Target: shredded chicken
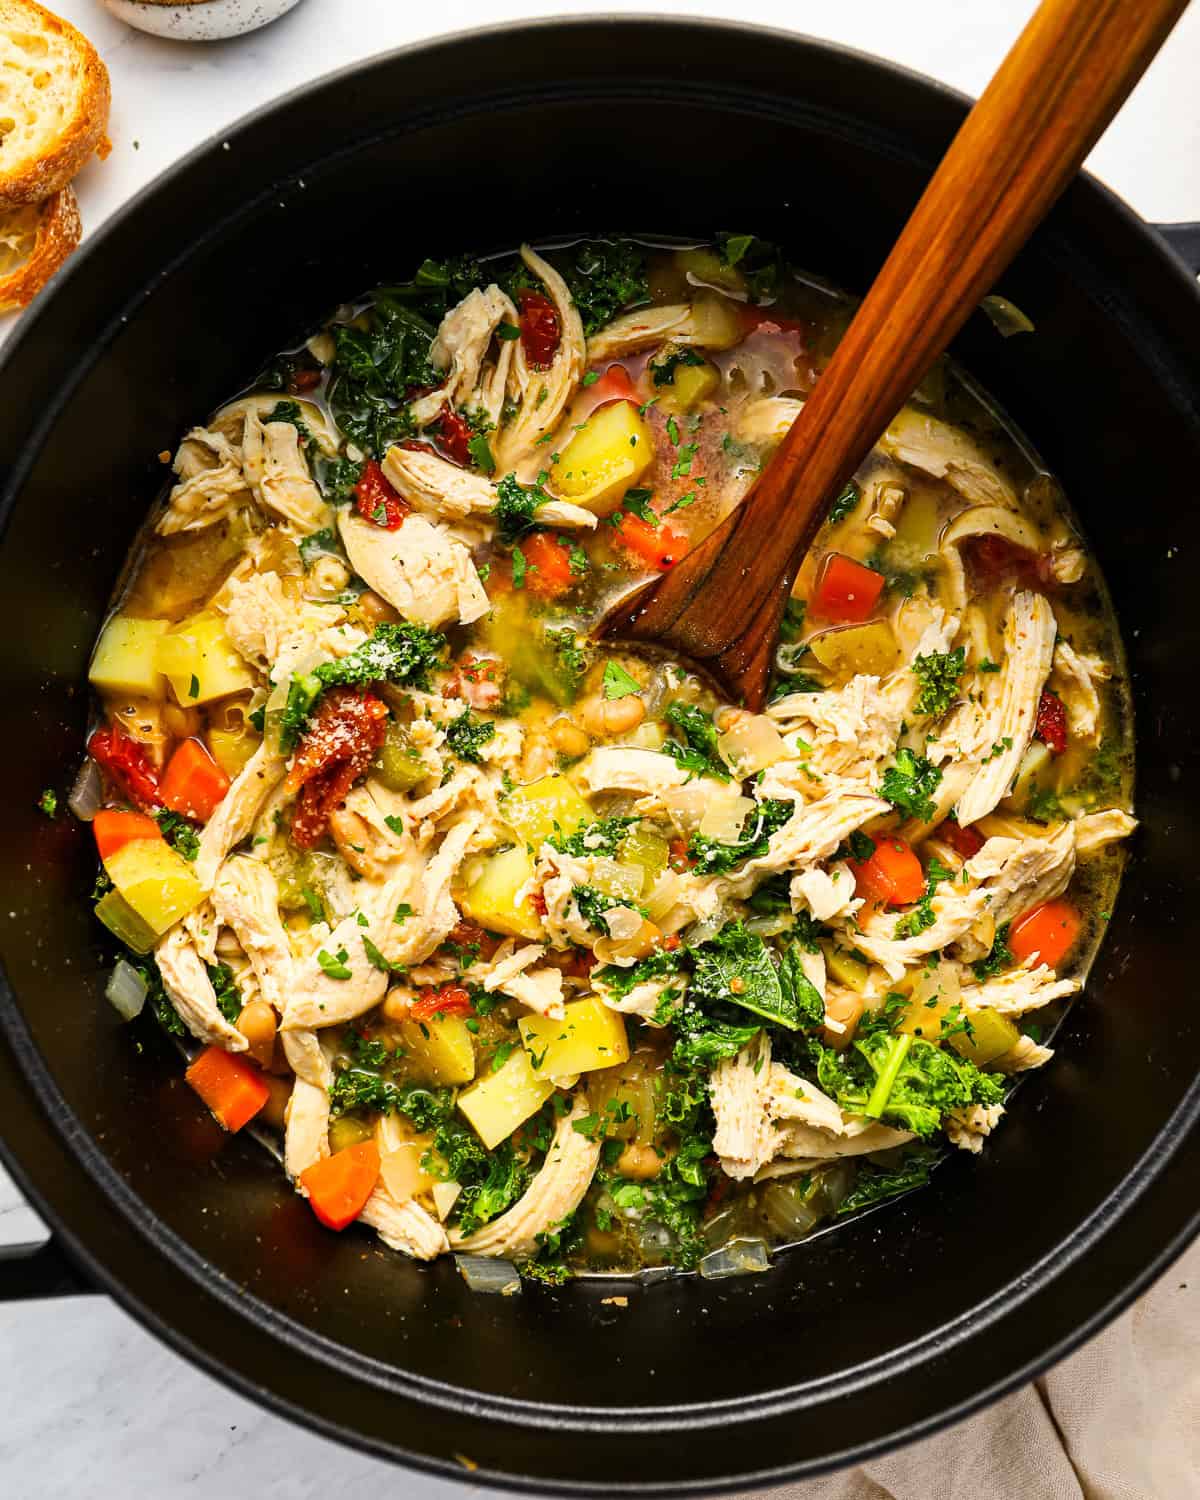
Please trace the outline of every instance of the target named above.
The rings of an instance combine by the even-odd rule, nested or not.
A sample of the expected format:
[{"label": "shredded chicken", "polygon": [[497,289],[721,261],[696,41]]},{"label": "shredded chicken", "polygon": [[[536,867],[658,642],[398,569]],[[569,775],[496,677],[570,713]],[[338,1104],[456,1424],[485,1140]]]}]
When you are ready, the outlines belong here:
[{"label": "shredded chicken", "polygon": [[1015,491],[980,445],[964,431],[911,406],[905,406],[880,439],[880,447],[890,457],[948,482],[972,504],[999,504],[1015,510],[1018,504]]},{"label": "shredded chicken", "polygon": [[977,1104],[949,1112],[946,1121],[946,1133],[952,1145],[976,1154],[981,1153],[983,1140],[997,1125],[1005,1112],[1003,1104],[983,1105]]},{"label": "shredded chicken", "polygon": [[[497,488],[489,480],[431,453],[395,446],[388,450],[383,466],[385,475],[405,500],[432,519],[456,521],[493,516],[499,499]],[[537,517],[540,524],[571,528],[595,529],[597,518],[593,512],[560,499],[551,499],[538,507]]]},{"label": "shredded chicken", "polygon": [[286,769],[286,759],[272,750],[264,740],[237,776],[200,835],[199,848],[193,867],[195,875],[204,889],[211,889],[219,867],[231,850],[249,835],[264,803],[283,779]]},{"label": "shredded chicken", "polygon": [[298,601],[286,593],[283,580],[273,572],[253,572],[244,577],[231,579],[223,592],[222,606],[225,617],[225,632],[233,646],[249,663],[264,671],[271,671],[282,657],[293,658],[322,644],[323,633],[345,621],[345,610],[339,605]]},{"label": "shredded chicken", "polygon": [[170,492],[165,510],[154,528],[161,536],[199,530],[223,520],[239,508],[250,503],[251,495],[243,472],[241,453],[222,434],[195,427],[187,434],[175,457],[174,468],[180,480]]},{"label": "shredded chicken", "polygon": [[242,442],[243,472],[256,500],[266,511],[280,518],[295,535],[303,536],[327,527],[331,518],[331,512],[310,474],[297,429],[289,422],[269,421],[265,425],[253,411],[247,411]]},{"label": "shredded chicken", "polygon": [[290,946],[279,915],[277,883],[269,868],[263,862],[244,856],[236,856],[223,863],[213,887],[212,902],[219,920],[233,930],[252,967],[261,996],[279,1013],[283,1012],[289,987],[292,963]]},{"label": "shredded chicken", "polygon": [[413,402],[410,411],[417,426],[423,427],[435,421],[446,407],[483,409],[494,426],[499,418],[499,404],[493,411],[494,387],[498,376],[501,402],[511,356],[511,342],[502,339],[492,371],[486,373],[483,366],[499,324],[518,325],[518,313],[510,298],[494,283],[483,289],[475,288],[445,315],[430,349],[430,362],[445,374],[444,384]]},{"label": "shredded chicken", "polygon": [[359,1216],[361,1222],[376,1230],[384,1244],[415,1259],[431,1260],[450,1249],[450,1242],[444,1229],[427,1211],[413,1200],[398,1202],[380,1184],[374,1190]]},{"label": "shredded chicken", "polygon": [[372,590],[412,622],[436,627],[453,620],[466,625],[481,617],[489,607],[488,598],[468,548],[441,525],[413,513],[398,530],[388,531],[345,509],[339,517],[339,529],[352,565]]},{"label": "shredded chicken", "polygon": [[247,1042],[240,1032],[221,1015],[212,982],[192,937],[182,925],[177,925],[160,941],[155,950],[155,959],[166,995],[190,1032],[202,1043],[219,1046],[230,1052],[246,1051]]},{"label": "shredded chicken", "polygon": [[1069,731],[1073,739],[1083,745],[1094,746],[1100,743],[1101,702],[1096,683],[1111,677],[1111,667],[1098,658],[1076,652],[1069,642],[1060,638],[1055,649],[1049,686],[1062,700],[1067,710]]}]

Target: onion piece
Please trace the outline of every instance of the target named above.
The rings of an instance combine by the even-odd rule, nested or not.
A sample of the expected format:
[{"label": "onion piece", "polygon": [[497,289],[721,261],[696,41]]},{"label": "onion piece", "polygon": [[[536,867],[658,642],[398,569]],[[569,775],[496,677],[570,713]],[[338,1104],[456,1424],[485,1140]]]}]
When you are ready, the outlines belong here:
[{"label": "onion piece", "polygon": [[705,1279],[722,1279],[735,1276],[759,1274],[769,1270],[771,1262],[770,1252],[765,1242],[760,1239],[738,1238],[703,1257],[698,1266],[699,1274]]},{"label": "onion piece", "polygon": [[118,958],[105,988],[105,996],[124,1021],[131,1021],[142,1011],[147,996],[148,988],[146,980],[136,969],[123,958]]},{"label": "onion piece", "polygon": [[472,1292],[508,1296],[520,1295],[521,1290],[520,1276],[512,1262],[492,1257],[460,1254],[454,1257],[457,1269]]},{"label": "onion piece", "polygon": [[774,723],[764,715],[746,713],[738,716],[730,727],[717,739],[718,752],[740,780],[767,768],[786,756],[788,752]]},{"label": "onion piece", "polygon": [[85,822],[91,822],[102,806],[103,788],[100,768],[89,755],[84,761],[75,780],[67,805],[75,817]]},{"label": "onion piece", "polygon": [[988,317],[1001,335],[1006,338],[1016,334],[1035,331],[1035,325],[1024,312],[1007,298],[993,294],[984,297],[980,303],[980,308]]}]

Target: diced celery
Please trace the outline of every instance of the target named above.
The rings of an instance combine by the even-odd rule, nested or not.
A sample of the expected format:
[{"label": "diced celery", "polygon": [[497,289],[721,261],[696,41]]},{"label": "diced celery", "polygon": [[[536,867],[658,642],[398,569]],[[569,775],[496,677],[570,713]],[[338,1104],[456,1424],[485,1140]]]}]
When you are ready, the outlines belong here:
[{"label": "diced celery", "polygon": [[1020,1039],[1019,1029],[1011,1019],[992,1009],[981,1007],[967,1007],[965,1014],[971,1030],[965,1032],[958,1032],[949,1038],[951,1045],[960,1055],[979,1066],[992,1062],[1010,1050]]},{"label": "diced celery", "polygon": [[133,909],[117,890],[113,889],[107,892],[97,903],[94,910],[97,917],[118,939],[135,953],[142,954],[150,952],[157,941],[157,934]]},{"label": "diced celery", "polygon": [[376,776],[388,790],[399,793],[411,790],[429,776],[429,770],[421,761],[404,726],[393,720],[387,726],[384,741],[371,765],[371,773]]},{"label": "diced celery", "polygon": [[644,873],[643,890],[651,887],[667,866],[669,855],[669,843],[662,835],[643,824],[635,824],[629,830],[618,847],[618,858],[621,864],[639,866]]}]

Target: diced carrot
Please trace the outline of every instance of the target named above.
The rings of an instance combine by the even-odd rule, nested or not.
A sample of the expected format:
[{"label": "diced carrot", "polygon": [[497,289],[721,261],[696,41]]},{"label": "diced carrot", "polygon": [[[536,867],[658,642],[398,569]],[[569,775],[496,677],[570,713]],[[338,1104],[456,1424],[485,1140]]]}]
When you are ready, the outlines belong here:
[{"label": "diced carrot", "polygon": [[919,901],[925,892],[925,875],[919,860],[909,844],[899,837],[889,836],[877,840],[875,850],[866,861],[850,861],[855,874],[857,894],[871,902],[891,906],[903,906]]},{"label": "diced carrot", "polygon": [[520,543],[527,569],[525,587],[532,594],[554,599],[569,591],[577,580],[570,570],[570,548],[547,532],[536,532]]},{"label": "diced carrot", "polygon": [[615,542],[643,565],[659,571],[666,571],[688,551],[688,540],[668,524],[653,525],[627,512],[622,512],[615,533]]},{"label": "diced carrot", "polygon": [[885,581],[882,575],[843,554],[834,552],[827,555],[821,569],[817,585],[810,602],[809,613],[837,623],[857,623],[866,620],[872,613],[884,589]]},{"label": "diced carrot", "polygon": [[1067,901],[1055,900],[1040,904],[1019,916],[1013,921],[1008,940],[1009,948],[1018,964],[1024,963],[1036,953],[1039,963],[1056,969],[1074,945],[1082,928],[1082,918],[1076,908]]},{"label": "diced carrot", "polygon": [[299,1181],[308,1194],[310,1206],[322,1224],[334,1230],[343,1230],[358,1217],[375,1187],[380,1171],[380,1154],[374,1140],[367,1140],[347,1147],[305,1169],[300,1175]]},{"label": "diced carrot", "polygon": [[965,859],[970,859],[982,848],[985,840],[974,828],[962,826],[952,819],[948,819],[940,825],[937,832],[938,836]]},{"label": "diced carrot", "polygon": [[225,1129],[232,1132],[238,1131],[264,1107],[270,1095],[270,1089],[262,1073],[255,1065],[239,1055],[230,1053],[217,1046],[209,1046],[201,1052],[186,1071],[185,1078]]},{"label": "diced carrot", "polygon": [[163,836],[157,823],[153,818],[140,813],[105,808],[97,813],[91,823],[99,855],[103,862],[126,844],[143,839],[156,839],[161,840]]},{"label": "diced carrot", "polygon": [[187,739],[180,744],[169,761],[159,792],[166,807],[175,812],[203,822],[208,821],[230,787],[230,778],[216,762],[202,743],[195,739]]}]

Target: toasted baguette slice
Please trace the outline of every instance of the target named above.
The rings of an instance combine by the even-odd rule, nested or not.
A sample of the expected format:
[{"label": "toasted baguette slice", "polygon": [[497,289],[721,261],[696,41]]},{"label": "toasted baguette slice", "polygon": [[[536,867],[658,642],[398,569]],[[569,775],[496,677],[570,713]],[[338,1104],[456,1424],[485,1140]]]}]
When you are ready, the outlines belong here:
[{"label": "toasted baguette slice", "polygon": [[108,154],[106,131],[110,101],[109,75],[95,48],[76,29],[31,0],[0,0],[0,212],[43,201],[67,185],[92,153]]},{"label": "toasted baguette slice", "polygon": [[0,312],[27,305],[80,242],[82,228],[76,198],[72,188],[68,185],[42,203],[18,208],[0,216]]}]

